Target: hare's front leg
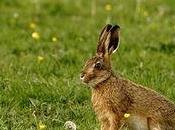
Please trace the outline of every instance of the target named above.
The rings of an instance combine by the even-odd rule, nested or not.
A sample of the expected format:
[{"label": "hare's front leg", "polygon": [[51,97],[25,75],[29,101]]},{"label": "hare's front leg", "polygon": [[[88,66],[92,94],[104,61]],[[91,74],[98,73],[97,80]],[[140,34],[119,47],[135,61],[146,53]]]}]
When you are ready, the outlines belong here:
[{"label": "hare's front leg", "polygon": [[119,129],[121,126],[119,122],[119,121],[114,120],[114,122],[113,120],[110,124],[110,129],[108,130],[119,130]]},{"label": "hare's front leg", "polygon": [[106,117],[106,119],[104,119],[100,121],[101,123],[101,130],[109,130],[110,126],[109,121]]},{"label": "hare's front leg", "polygon": [[119,130],[119,129],[121,126],[120,119],[118,115],[112,112],[108,111],[104,114],[101,115],[103,116],[98,115],[98,118],[101,124],[101,130]]},{"label": "hare's front leg", "polygon": [[101,130],[119,130],[120,127],[118,122],[114,120],[112,121],[104,120],[106,121],[102,121],[101,124]]},{"label": "hare's front leg", "polygon": [[108,130],[119,130],[121,126],[120,119],[116,114],[111,114],[110,118],[109,119],[110,125],[110,129]]},{"label": "hare's front leg", "polygon": [[147,118],[148,126],[149,130],[161,130],[160,125],[159,127],[159,123],[154,120],[150,118]]}]

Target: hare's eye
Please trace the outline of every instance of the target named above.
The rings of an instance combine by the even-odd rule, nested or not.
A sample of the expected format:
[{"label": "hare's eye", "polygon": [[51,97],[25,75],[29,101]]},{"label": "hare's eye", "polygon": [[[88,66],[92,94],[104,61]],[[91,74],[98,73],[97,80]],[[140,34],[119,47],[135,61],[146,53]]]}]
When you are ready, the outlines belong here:
[{"label": "hare's eye", "polygon": [[99,62],[95,64],[95,68],[100,69],[101,69],[102,66],[101,63],[100,64]]}]

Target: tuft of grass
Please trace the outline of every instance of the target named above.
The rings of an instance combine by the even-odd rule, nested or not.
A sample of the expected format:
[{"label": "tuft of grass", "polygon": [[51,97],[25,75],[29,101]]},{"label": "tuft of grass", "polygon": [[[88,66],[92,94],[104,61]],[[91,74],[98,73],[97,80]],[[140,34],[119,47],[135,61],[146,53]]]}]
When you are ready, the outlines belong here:
[{"label": "tuft of grass", "polygon": [[[99,129],[99,124],[92,109],[90,99],[90,92],[89,88],[82,84],[79,79],[79,74],[86,59],[92,56],[95,52],[99,32],[104,25],[109,21],[114,24],[119,24],[121,27],[121,42],[120,47],[117,53],[113,55],[112,60],[113,68],[114,72],[119,73],[124,77],[132,80],[138,83],[148,86],[175,101],[175,85],[174,81],[175,77],[175,42],[174,35],[175,29],[174,20],[175,2],[172,0],[162,1],[164,0],[130,1],[97,1],[92,5],[93,1],[75,0],[77,1],[65,0],[27,0],[23,1],[19,0],[0,0],[0,10],[1,14],[0,21],[0,26],[1,30],[0,37],[0,113],[0,130],[6,130],[10,129],[15,130],[31,130],[36,129],[41,124],[46,126],[45,129],[52,130],[62,130],[66,121],[71,120],[77,125],[77,129],[82,129],[86,130]],[[108,10],[104,9],[108,4]],[[32,115],[35,111],[35,117]]]}]

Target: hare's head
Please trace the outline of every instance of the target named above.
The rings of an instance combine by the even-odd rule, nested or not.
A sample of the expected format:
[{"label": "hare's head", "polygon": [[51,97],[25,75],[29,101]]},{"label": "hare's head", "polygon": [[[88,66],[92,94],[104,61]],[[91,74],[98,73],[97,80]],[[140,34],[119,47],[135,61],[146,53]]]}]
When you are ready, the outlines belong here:
[{"label": "hare's head", "polygon": [[92,86],[94,86],[101,82],[102,82],[110,77],[112,73],[110,61],[110,57],[112,53],[116,51],[119,45],[119,28],[121,28],[117,25],[114,26],[110,25],[106,25],[103,29],[99,37],[99,41],[98,42],[96,55],[91,58],[92,59],[87,60],[81,73],[80,78],[82,81]]}]

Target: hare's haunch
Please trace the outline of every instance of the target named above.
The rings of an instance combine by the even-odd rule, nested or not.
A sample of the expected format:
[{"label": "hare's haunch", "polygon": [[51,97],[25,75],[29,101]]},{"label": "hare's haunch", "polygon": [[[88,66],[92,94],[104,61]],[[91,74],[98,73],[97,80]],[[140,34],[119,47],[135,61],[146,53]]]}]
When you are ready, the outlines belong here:
[{"label": "hare's haunch", "polygon": [[[101,124],[101,130],[123,130],[127,127],[130,130],[175,130],[175,105],[164,97],[158,93],[150,89],[134,83],[131,81],[123,79],[114,75],[111,68],[110,59],[111,54],[116,51],[119,45],[119,26],[106,25],[101,32],[97,46],[97,51],[95,56],[94,56],[86,62],[80,77],[82,81],[86,83],[91,86],[92,90],[92,103],[97,116]],[[126,112],[128,114],[126,118],[125,116]]]}]

